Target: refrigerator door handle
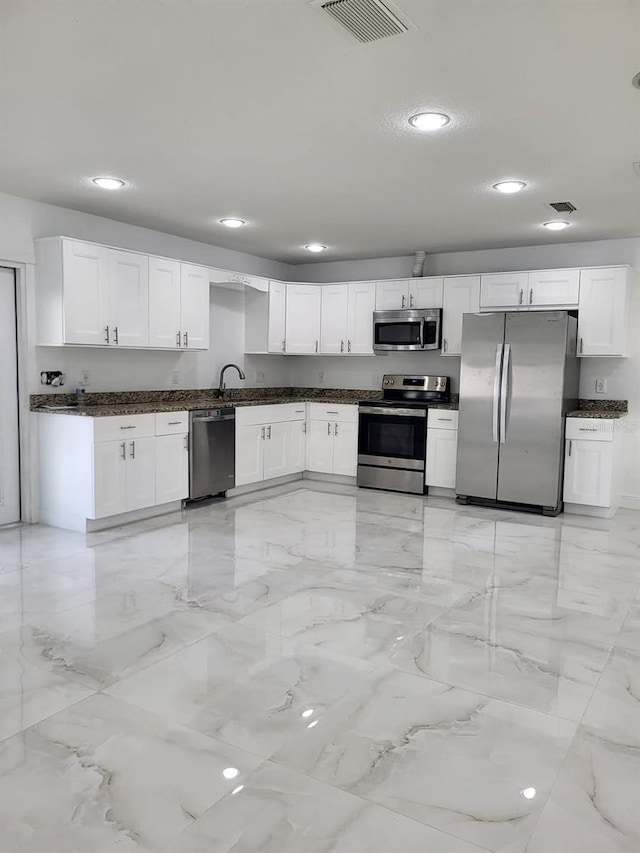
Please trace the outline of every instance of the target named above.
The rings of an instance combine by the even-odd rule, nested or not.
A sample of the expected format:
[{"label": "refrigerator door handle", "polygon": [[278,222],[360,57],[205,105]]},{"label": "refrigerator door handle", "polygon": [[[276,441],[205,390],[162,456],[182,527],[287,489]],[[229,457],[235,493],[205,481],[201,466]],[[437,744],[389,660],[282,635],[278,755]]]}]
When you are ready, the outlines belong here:
[{"label": "refrigerator door handle", "polygon": [[503,345],[499,343],[496,348],[496,356],[494,377],[493,398],[492,423],[492,441],[496,444],[499,440],[499,415],[500,385]]},{"label": "refrigerator door handle", "polygon": [[509,370],[511,346],[508,343],[504,345],[504,356],[503,360],[501,384],[500,395],[500,443],[505,443],[506,441],[507,400],[509,391],[508,385],[509,377]]}]

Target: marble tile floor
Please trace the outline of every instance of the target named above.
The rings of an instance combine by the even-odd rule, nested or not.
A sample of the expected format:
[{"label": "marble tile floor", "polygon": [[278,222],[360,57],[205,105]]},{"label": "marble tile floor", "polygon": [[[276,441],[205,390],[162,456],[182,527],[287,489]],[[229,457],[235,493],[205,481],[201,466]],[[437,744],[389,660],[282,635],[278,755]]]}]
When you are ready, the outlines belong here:
[{"label": "marble tile floor", "polygon": [[458,506],[445,499],[413,497],[305,481],[89,536],[37,526],[0,530],[0,850],[4,853],[462,853],[636,853],[640,850],[640,514],[622,510],[610,521],[565,516],[556,519]]}]

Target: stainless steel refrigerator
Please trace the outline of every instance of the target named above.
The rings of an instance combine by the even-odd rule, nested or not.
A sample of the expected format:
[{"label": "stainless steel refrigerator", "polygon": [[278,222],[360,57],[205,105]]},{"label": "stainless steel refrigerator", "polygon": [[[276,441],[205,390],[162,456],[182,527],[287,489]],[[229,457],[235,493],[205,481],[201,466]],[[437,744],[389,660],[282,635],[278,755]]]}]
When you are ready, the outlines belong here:
[{"label": "stainless steel refrigerator", "polygon": [[463,322],[456,486],[457,502],[512,507],[554,515],[562,510],[565,414],[577,406],[579,370],[576,354],[577,319],[565,311],[464,314]]}]

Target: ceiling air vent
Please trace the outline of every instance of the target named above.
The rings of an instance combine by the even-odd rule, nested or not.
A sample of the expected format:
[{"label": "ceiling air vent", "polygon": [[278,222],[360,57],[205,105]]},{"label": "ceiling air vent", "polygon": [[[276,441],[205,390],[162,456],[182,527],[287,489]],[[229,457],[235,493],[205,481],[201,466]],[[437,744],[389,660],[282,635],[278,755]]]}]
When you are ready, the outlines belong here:
[{"label": "ceiling air vent", "polygon": [[570,214],[577,210],[577,209],[572,203],[567,201],[560,202],[550,203],[550,207],[554,209],[557,213],[561,213]]},{"label": "ceiling air vent", "polygon": [[346,29],[357,40],[364,43],[377,40],[405,32],[410,28],[381,0],[329,0],[320,4],[320,8]]}]

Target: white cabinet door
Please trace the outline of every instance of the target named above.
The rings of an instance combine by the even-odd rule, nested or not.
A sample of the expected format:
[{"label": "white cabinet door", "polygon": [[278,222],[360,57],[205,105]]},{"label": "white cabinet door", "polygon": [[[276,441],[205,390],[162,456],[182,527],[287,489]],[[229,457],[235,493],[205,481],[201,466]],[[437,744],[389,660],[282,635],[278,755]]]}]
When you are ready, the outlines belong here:
[{"label": "white cabinet door", "polygon": [[373,312],[375,308],[375,285],[371,282],[353,282],[348,285],[348,303],[347,352],[352,354],[363,355],[373,354]]},{"label": "white cabinet door", "polygon": [[528,284],[528,272],[522,273],[506,273],[481,275],[481,284],[480,304],[483,309],[492,308],[525,307],[525,294]]},{"label": "white cabinet door", "polygon": [[306,452],[306,434],[307,424],[303,419],[302,421],[289,421],[280,425],[285,428],[286,434],[286,474],[298,473],[305,470]]},{"label": "white cabinet door", "polygon": [[328,421],[312,420],[308,422],[307,443],[306,451],[307,455],[306,470],[325,473],[333,473],[334,428],[334,424]]},{"label": "white cabinet door", "polygon": [[155,505],[156,501],[156,491],[155,474],[156,470],[155,437],[128,439],[126,446],[127,457],[126,464],[127,499],[127,510],[131,511]]},{"label": "white cabinet door", "polygon": [[277,477],[283,476],[288,473],[288,462],[287,458],[288,448],[288,432],[286,423],[274,423],[265,426],[263,477],[266,480]]},{"label": "white cabinet door", "polygon": [[558,270],[542,270],[529,273],[528,288],[526,302],[530,307],[577,307],[579,301],[580,279],[580,269],[560,269]]},{"label": "white cabinet door", "polygon": [[155,440],[155,462],[156,504],[162,504],[180,500],[188,497],[189,485],[189,467],[188,434],[158,435]]},{"label": "white cabinet door", "polygon": [[109,251],[106,247],[66,240],[62,240],[63,259],[63,308],[64,326],[63,337],[64,343],[74,344],[103,345],[108,344],[109,307]]},{"label": "white cabinet door", "polygon": [[461,352],[463,314],[468,313],[477,313],[480,309],[480,276],[463,276],[449,279],[445,279],[443,293],[442,344],[441,355],[459,356]]},{"label": "white cabinet door", "polygon": [[356,476],[357,470],[358,440],[358,423],[337,422],[333,424],[334,437],[333,460],[333,473],[346,476]]},{"label": "white cabinet door", "polygon": [[628,319],[627,295],[628,287],[628,270],[624,268],[611,268],[609,269],[582,269],[580,277],[580,294],[578,318],[578,353],[582,356],[615,356],[622,357],[626,356]]},{"label": "white cabinet door", "polygon": [[426,472],[425,481],[427,486],[433,486],[451,489],[455,488],[457,445],[458,430],[442,429],[427,429]]},{"label": "white cabinet door", "polygon": [[266,427],[259,425],[251,425],[247,426],[236,426],[236,440],[235,444],[236,456],[236,486],[245,485],[263,480],[264,460],[264,451]]},{"label": "white cabinet door", "polygon": [[564,502],[604,507],[609,507],[612,502],[612,472],[614,460],[614,442],[572,439],[566,441],[564,487]]},{"label": "white cabinet door", "polygon": [[408,283],[409,295],[408,307],[422,309],[441,308],[443,304],[443,277],[435,277],[431,278],[422,278],[410,279]]},{"label": "white cabinet door", "polygon": [[209,298],[210,294],[209,273],[208,269],[187,264],[181,264],[181,317],[182,349],[208,350],[210,345],[210,319]]},{"label": "white cabinet door", "polygon": [[311,354],[319,352],[322,288],[316,285],[288,284],[286,299],[286,353]]},{"label": "white cabinet door", "polygon": [[328,354],[339,354],[347,352],[348,325],[349,290],[348,284],[332,284],[322,286],[321,311],[320,352]]},{"label": "white cabinet door", "polygon": [[180,263],[169,259],[149,257],[149,347],[178,349],[182,344],[180,323],[181,303],[181,277]]},{"label": "white cabinet door", "polygon": [[94,511],[92,517],[98,519],[122,513],[127,511],[127,442],[111,441],[94,443],[93,450]]},{"label": "white cabinet door", "polygon": [[268,306],[268,352],[273,353],[281,353],[285,351],[285,323],[286,301],[286,286],[283,282],[269,281]]},{"label": "white cabinet door", "polygon": [[375,287],[375,311],[390,310],[408,309],[409,297],[409,282],[405,279],[397,280],[377,281]]},{"label": "white cabinet door", "polygon": [[117,250],[109,250],[109,284],[111,324],[113,328],[111,338],[111,344],[129,347],[149,347],[149,290],[148,286],[149,266],[149,256]]}]

